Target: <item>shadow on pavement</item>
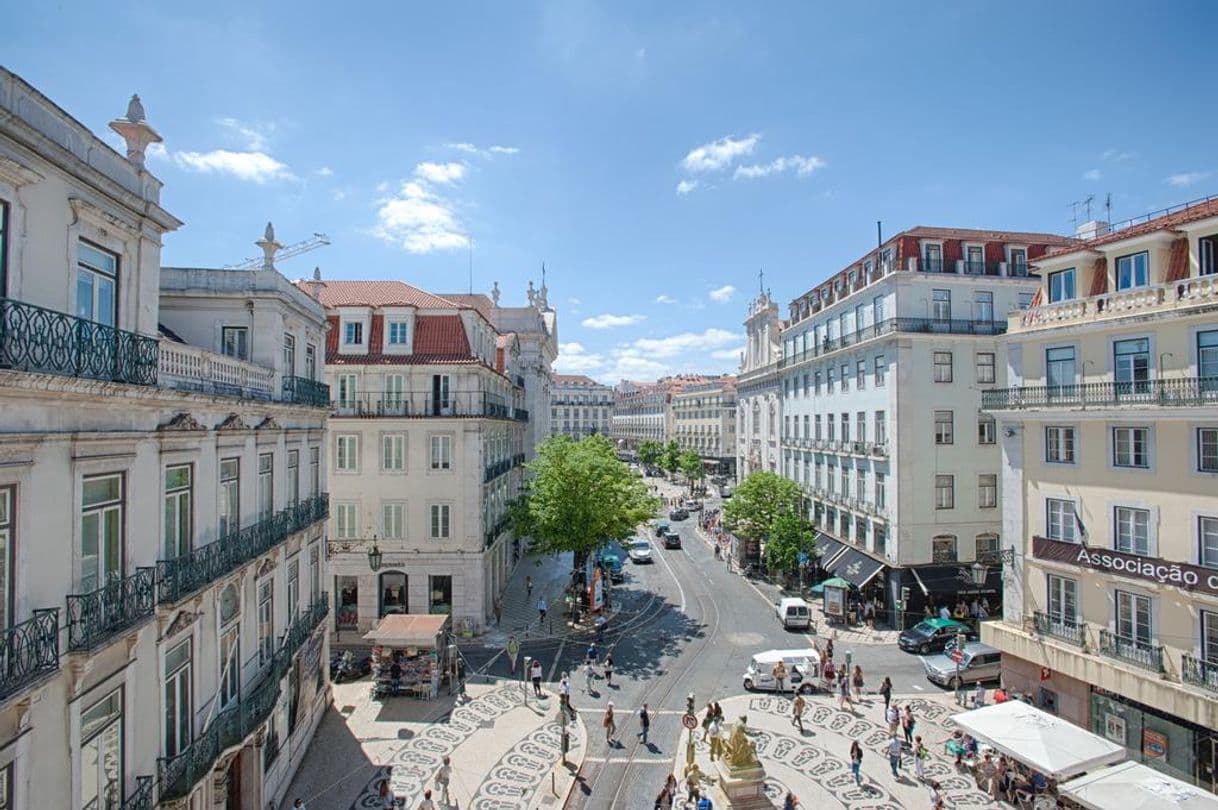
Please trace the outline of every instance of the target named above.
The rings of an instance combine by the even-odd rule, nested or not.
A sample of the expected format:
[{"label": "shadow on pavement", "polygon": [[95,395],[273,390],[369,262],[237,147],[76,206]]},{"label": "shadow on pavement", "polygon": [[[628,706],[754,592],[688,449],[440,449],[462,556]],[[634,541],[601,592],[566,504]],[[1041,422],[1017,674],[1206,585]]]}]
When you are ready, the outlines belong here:
[{"label": "shadow on pavement", "polygon": [[384,770],[370,761],[339,710],[332,705],[327,709],[318,726],[315,739],[325,739],[325,747],[311,744],[280,806],[281,810],[289,810],[296,798],[301,798],[307,807],[339,807],[348,805],[350,796],[358,795],[362,787]]}]

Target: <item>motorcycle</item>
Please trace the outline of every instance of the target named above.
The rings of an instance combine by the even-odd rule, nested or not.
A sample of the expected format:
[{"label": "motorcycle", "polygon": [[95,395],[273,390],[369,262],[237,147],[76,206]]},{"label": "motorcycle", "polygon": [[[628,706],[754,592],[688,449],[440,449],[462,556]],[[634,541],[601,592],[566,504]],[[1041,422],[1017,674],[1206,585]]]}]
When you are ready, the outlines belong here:
[{"label": "motorcycle", "polygon": [[348,650],[332,657],[331,664],[331,680],[337,683],[341,683],[347,681],[356,680],[371,672],[371,656],[365,656],[358,659],[354,653]]}]

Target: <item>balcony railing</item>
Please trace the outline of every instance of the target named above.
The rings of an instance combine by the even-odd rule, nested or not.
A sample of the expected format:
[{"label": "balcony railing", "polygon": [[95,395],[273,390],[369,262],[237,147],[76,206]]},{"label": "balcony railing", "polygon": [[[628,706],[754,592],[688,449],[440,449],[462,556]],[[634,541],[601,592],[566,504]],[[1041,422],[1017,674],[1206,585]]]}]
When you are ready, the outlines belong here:
[{"label": "balcony railing", "polygon": [[281,680],[287,675],[295,655],[325,618],[329,610],[328,594],[323,593],[290,627],[260,679],[243,693],[239,701],[220,712],[188,748],[176,756],[157,760],[161,801],[185,797],[195,785],[211,771],[222,752],[240,744],[266,721],[278,700]]},{"label": "balcony railing", "polygon": [[982,410],[1049,408],[1111,407],[1129,405],[1169,406],[1186,407],[1218,404],[1218,376],[1169,378],[1130,382],[1100,382],[1053,386],[1040,386],[994,389],[982,392]]},{"label": "balcony railing", "polygon": [[490,548],[498,538],[508,527],[510,523],[510,518],[505,514],[486,531],[484,539],[484,548]]},{"label": "balcony railing", "polygon": [[1033,623],[1037,633],[1065,640],[1077,645],[1083,645],[1083,624],[1061,617],[1055,617],[1040,611],[1033,611]]},{"label": "balcony railing", "polygon": [[158,377],[158,357],[159,341],[155,338],[111,327],[35,305],[0,297],[0,368],[143,385],[156,385]]},{"label": "balcony railing", "polygon": [[1099,650],[1101,654],[1156,672],[1163,672],[1163,647],[1123,638],[1105,629],[1099,629]]},{"label": "balcony railing", "polygon": [[137,568],[135,575],[116,580],[88,594],[71,594],[67,596],[67,615],[69,635],[68,651],[86,651],[96,648],[109,639],[152,615],[155,609],[155,567]]},{"label": "balcony railing", "polygon": [[836,338],[823,340],[816,346],[781,359],[778,364],[779,368],[786,368],[805,361],[820,357],[880,336],[896,333],[973,335],[992,336],[1004,334],[1007,328],[1007,321],[900,317],[887,319]]},{"label": "balcony railing", "polygon": [[527,422],[529,419],[529,410],[522,408],[513,408],[512,417],[515,421]]},{"label": "balcony railing", "polygon": [[330,400],[330,390],[327,384],[307,378],[295,376],[285,376],[283,380],[283,401],[315,407],[328,407]]},{"label": "balcony railing", "polygon": [[520,453],[513,456],[512,460],[513,466],[523,466],[526,461],[526,456],[524,453]]},{"label": "balcony railing", "polygon": [[446,396],[436,396],[431,392],[404,391],[400,392],[359,392],[333,400],[330,404],[332,415],[342,417],[454,418],[468,418],[475,417],[505,419],[512,419],[514,409],[505,403],[501,397],[487,392],[475,391],[450,393]]},{"label": "balcony railing", "polygon": [[1181,677],[1183,682],[1203,687],[1218,693],[1218,663],[1196,657],[1186,652],[1182,657],[1182,668]]},{"label": "balcony railing", "polygon": [[119,810],[151,810],[155,807],[154,796],[154,780],[152,776],[138,776],[136,780],[137,784],[135,791],[119,806]]},{"label": "balcony railing", "polygon": [[513,463],[511,459],[505,459],[489,464],[485,467],[484,478],[484,482],[489,482],[510,471],[513,467]]},{"label": "balcony railing", "polygon": [[49,673],[56,671],[59,667],[59,609],[35,610],[32,618],[15,625],[0,633],[0,699],[6,698]]},{"label": "balcony railing", "polygon": [[157,562],[158,602],[164,604],[176,602],[211,583],[276,546],[290,535],[328,517],[328,494],[322,493],[284,509],[272,517],[238,530],[176,558]]},{"label": "balcony railing", "polygon": [[164,387],[253,400],[274,400],[274,370],[263,366],[194,346],[165,340],[161,344],[159,360],[159,384]]}]

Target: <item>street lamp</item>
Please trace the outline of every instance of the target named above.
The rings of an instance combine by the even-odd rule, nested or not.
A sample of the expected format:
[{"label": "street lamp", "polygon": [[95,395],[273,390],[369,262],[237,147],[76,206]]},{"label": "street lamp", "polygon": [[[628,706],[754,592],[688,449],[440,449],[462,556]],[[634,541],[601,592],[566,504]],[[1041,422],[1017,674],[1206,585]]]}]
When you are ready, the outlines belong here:
[{"label": "street lamp", "polygon": [[368,552],[368,558],[370,569],[374,572],[379,570],[382,564],[383,554],[379,549],[376,540],[376,535],[374,534],[372,547]]}]

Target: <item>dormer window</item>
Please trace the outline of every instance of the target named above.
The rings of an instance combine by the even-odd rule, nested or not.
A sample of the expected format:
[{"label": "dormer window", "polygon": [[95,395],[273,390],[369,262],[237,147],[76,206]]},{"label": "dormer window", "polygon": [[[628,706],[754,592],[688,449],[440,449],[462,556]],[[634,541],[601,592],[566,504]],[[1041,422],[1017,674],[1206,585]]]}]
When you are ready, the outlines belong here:
[{"label": "dormer window", "polygon": [[1076,298],[1075,268],[1049,273],[1048,281],[1049,303],[1071,300]]},{"label": "dormer window", "polygon": [[1117,258],[1117,290],[1122,290],[1143,287],[1149,285],[1149,255],[1146,251]]},{"label": "dormer window", "polygon": [[407,345],[408,341],[408,324],[404,321],[391,321],[388,325],[388,341],[390,345],[401,346]]},{"label": "dormer window", "polygon": [[924,247],[924,257],[925,271],[933,273],[943,272],[942,251],[941,245],[937,244],[926,244]]},{"label": "dormer window", "polygon": [[348,322],[344,324],[344,345],[351,346],[363,345],[363,324],[359,322]]}]

